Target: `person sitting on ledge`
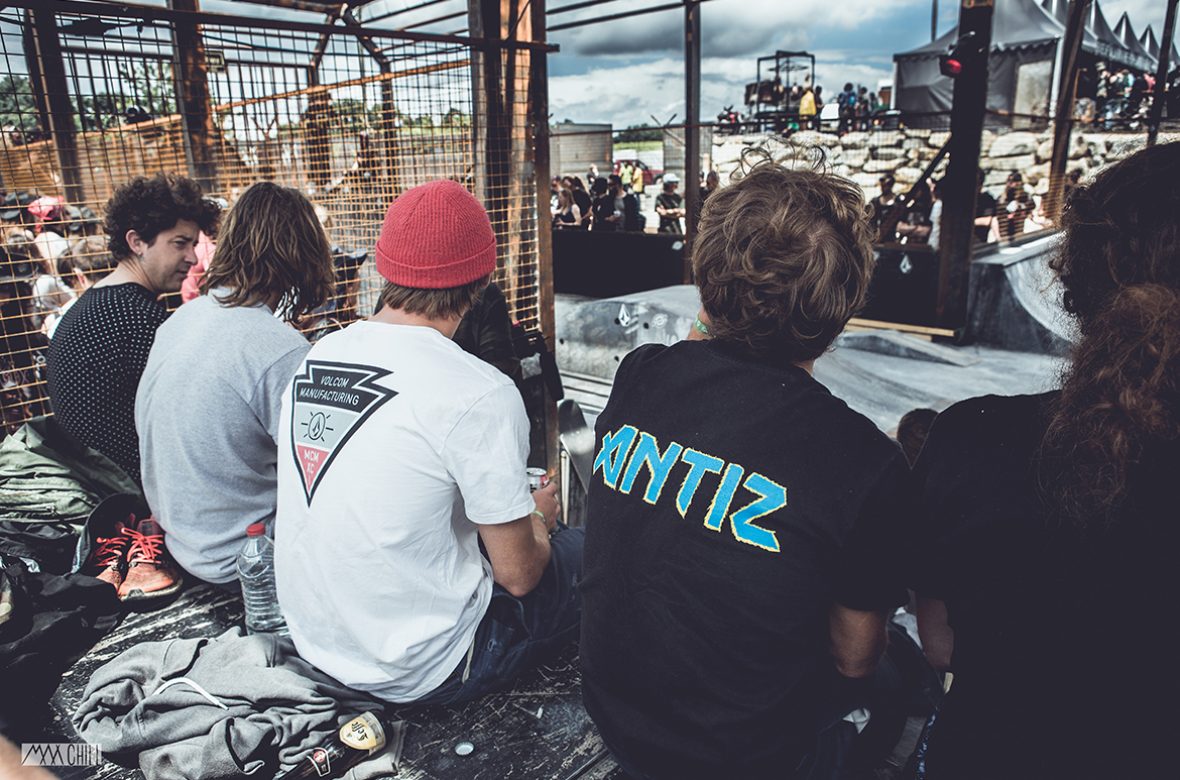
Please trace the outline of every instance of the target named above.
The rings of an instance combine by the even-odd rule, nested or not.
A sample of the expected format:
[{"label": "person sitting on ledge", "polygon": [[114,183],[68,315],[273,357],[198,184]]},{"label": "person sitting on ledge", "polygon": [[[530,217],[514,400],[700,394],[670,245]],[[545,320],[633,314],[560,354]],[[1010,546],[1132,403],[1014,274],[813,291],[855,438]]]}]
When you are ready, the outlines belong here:
[{"label": "person sitting on ledge", "polygon": [[817,731],[826,732],[867,700],[872,676],[886,644],[886,617],[907,599],[899,553],[906,519],[908,465],[898,445],[813,378],[813,367],[865,300],[873,266],[872,233],[860,189],[845,179],[810,170],[790,170],[765,160],[706,200],[691,259],[704,310],[696,326],[712,338],[638,347],[620,363],[608,403],[597,421],[582,592],[584,603],[581,649],[584,703],[608,747],[630,778],[724,777],[785,778],[816,759]]},{"label": "person sitting on ledge", "polygon": [[328,241],[309,201],[297,190],[262,181],[247,188],[225,217],[214,254],[201,282],[202,295],[180,307],[159,330],[136,395],[136,419],[143,459],[143,492],[165,531],[168,551],[187,572],[219,585],[236,580],[235,562],[249,524],[273,522],[275,508],[278,425],[281,398],[311,345],[299,332],[274,314],[294,320],[322,305],[334,292],[335,274]]},{"label": "person sitting on ledge", "polygon": [[140,479],[140,454],[135,422],[135,394],[157,331],[170,314],[158,297],[179,290],[189,268],[197,261],[194,251],[200,230],[213,231],[221,210],[190,178],[159,175],[151,179],[139,177],[117,190],[106,206],[105,225],[109,249],[118,264],[115,270],[88,289],[58,322],[47,356],[48,391],[52,409],[60,425],[84,444],[106,455],[139,483]]},{"label": "person sitting on ledge", "polygon": [[542,661],[578,635],[583,531],[559,528],[555,483],[530,494],[526,476],[529,426],[521,396],[508,376],[460,348],[452,339],[462,317],[487,284],[496,264],[496,239],[485,209],[457,182],[434,181],[406,191],[389,207],[375,250],[375,267],[387,281],[378,313],[321,339],[308,354],[282,404],[275,560],[278,599],[299,655],[342,682],[390,702],[458,704],[509,684],[518,673]]}]

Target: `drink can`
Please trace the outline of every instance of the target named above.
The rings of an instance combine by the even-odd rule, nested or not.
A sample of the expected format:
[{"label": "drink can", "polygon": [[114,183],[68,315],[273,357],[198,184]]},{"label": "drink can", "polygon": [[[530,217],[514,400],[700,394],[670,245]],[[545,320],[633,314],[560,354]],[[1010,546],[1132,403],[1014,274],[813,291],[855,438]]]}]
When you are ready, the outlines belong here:
[{"label": "drink can", "polygon": [[526,473],[530,491],[535,491],[546,486],[549,480],[545,469],[536,467],[531,467],[526,469]]}]

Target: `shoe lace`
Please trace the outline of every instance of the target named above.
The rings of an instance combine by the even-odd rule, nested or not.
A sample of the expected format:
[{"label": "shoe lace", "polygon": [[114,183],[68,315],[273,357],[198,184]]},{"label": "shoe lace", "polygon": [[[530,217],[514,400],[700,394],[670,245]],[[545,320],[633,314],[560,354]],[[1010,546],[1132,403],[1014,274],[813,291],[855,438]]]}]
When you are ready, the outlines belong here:
[{"label": "shoe lace", "polygon": [[112,537],[99,537],[95,540],[97,544],[94,555],[96,566],[105,567],[119,560],[128,545],[129,539],[125,536],[116,536]]},{"label": "shoe lace", "polygon": [[124,533],[130,537],[131,541],[128,557],[128,563],[159,563],[163,553],[164,538],[162,534],[144,534],[132,529],[125,529]]}]

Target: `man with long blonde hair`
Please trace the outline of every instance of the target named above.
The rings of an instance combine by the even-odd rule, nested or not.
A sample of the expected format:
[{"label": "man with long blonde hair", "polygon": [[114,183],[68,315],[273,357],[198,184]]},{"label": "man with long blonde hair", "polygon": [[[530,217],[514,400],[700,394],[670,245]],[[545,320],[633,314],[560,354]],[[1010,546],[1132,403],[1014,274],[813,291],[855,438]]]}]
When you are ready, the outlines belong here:
[{"label": "man with long blonde hair", "polygon": [[271,523],[275,512],[276,466],[280,398],[310,346],[303,335],[274,315],[278,312],[292,322],[323,304],[334,290],[334,271],[328,241],[310,202],[297,190],[262,181],[247,189],[223,220],[215,252],[202,282],[203,295],[182,306],[158,331],[136,399],[136,424],[139,432],[145,494],[166,534],[167,549],[184,569],[201,579],[222,584],[236,580],[234,562],[250,523]]}]

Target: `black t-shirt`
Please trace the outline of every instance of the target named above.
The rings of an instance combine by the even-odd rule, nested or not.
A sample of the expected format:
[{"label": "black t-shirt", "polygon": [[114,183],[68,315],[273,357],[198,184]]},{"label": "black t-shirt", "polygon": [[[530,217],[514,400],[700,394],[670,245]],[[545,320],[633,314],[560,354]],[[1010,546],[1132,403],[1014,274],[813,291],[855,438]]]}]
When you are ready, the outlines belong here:
[{"label": "black t-shirt", "polygon": [[[976,203],[976,218],[997,216],[997,201],[991,194],[985,191],[981,191],[977,196]],[[977,225],[974,228],[975,240],[981,243],[987,243],[989,235],[989,227],[985,225],[983,226]]]},{"label": "black t-shirt", "polygon": [[[670,210],[683,208],[683,200],[680,194],[675,192],[661,192],[656,198],[656,204],[659,208]],[[658,232],[678,234],[684,232],[679,217],[660,216]]]},{"label": "black t-shirt", "polygon": [[590,489],[584,575],[581,655],[584,701],[608,746],[627,766],[658,777],[784,777],[813,744],[818,709],[836,675],[829,654],[829,609],[835,601],[857,610],[887,609],[904,602],[900,530],[909,512],[902,507],[909,471],[898,446],[797,366],[760,363],[722,342],[682,342],[669,347],[650,345],[635,350],[620,364],[609,402],[597,421],[595,470]]},{"label": "black t-shirt", "polygon": [[1173,742],[1180,720],[1176,707],[1180,689],[1173,667],[1178,636],[1174,611],[1180,588],[1180,524],[1176,524],[1176,482],[1180,469],[1180,448],[1174,444],[1150,448],[1135,475],[1130,501],[1113,526],[1094,522],[1084,535],[1074,524],[1053,519],[1039,495],[1036,459],[1057,394],[984,398],[961,402],[939,415],[914,469],[915,488],[920,499],[913,585],[919,595],[945,600],[954,634],[953,683],[931,735],[927,764],[929,780],[948,778],[1126,778],[1170,775],[1175,765]]},{"label": "black t-shirt", "polygon": [[169,314],[150,291],[135,282],[92,288],[83,294],[62,318],[50,344],[47,366],[50,403],[58,422],[83,443],[108,456],[138,482],[140,478],[140,459],[134,412],[136,392],[158,328]]}]

